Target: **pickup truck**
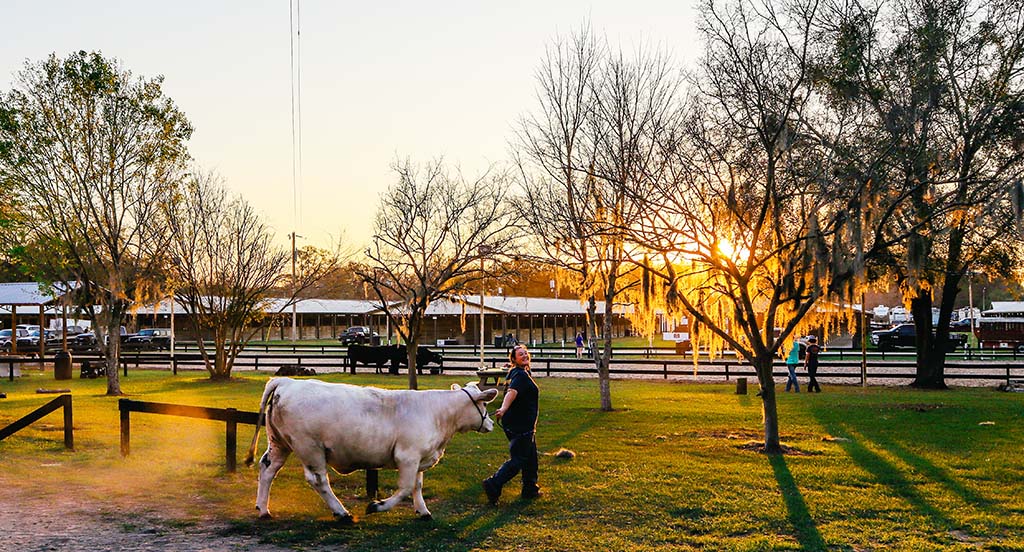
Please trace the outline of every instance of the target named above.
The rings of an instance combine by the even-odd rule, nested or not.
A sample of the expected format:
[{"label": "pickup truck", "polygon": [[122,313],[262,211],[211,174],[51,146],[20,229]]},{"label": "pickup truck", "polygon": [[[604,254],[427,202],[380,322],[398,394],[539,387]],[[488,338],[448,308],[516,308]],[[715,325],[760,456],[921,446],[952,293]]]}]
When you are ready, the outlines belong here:
[{"label": "pickup truck", "polygon": [[[870,339],[872,344],[878,349],[884,351],[899,348],[912,348],[916,347],[916,328],[914,324],[901,324],[889,329],[872,332]],[[962,333],[952,333],[946,350],[951,351],[964,347],[967,341],[967,335]]]},{"label": "pickup truck", "polygon": [[[76,351],[97,351],[101,348],[96,337],[94,332],[87,332],[76,335],[73,340],[69,338],[69,348]],[[125,326],[120,326],[121,343],[124,344],[133,334],[128,333]]]},{"label": "pickup truck", "polygon": [[170,328],[146,328],[141,330],[133,336],[127,338],[124,343],[124,349],[153,350],[170,350]]}]

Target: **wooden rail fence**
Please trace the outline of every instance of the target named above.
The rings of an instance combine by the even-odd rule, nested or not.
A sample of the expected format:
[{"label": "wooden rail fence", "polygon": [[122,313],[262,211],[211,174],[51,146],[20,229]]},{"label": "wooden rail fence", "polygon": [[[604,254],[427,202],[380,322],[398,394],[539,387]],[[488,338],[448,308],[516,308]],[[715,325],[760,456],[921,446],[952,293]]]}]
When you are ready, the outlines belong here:
[{"label": "wooden rail fence", "polygon": [[63,407],[63,421],[64,447],[69,450],[74,450],[72,397],[69,393],[57,397],[0,430],[0,441],[10,436],[52,412]]},{"label": "wooden rail fence", "polygon": [[[728,357],[711,360],[701,358],[695,370],[692,357],[668,355],[662,358],[636,358],[633,354],[625,355],[617,350],[610,362],[610,372],[613,376],[710,377],[745,377],[755,375],[754,368],[744,360]],[[951,354],[947,357],[945,377],[949,379],[1008,380],[1024,378],[1024,358],[1009,351],[999,355],[973,350]],[[289,365],[324,370],[343,370],[354,374],[358,371],[344,352],[321,354],[315,350],[306,353],[270,352],[244,352],[235,359],[234,368],[273,371],[284,365]],[[867,356],[867,380],[915,378],[914,355],[906,353],[881,353]],[[120,358],[126,377],[129,363],[137,367],[157,365],[169,366],[175,375],[179,367],[194,368],[206,366],[203,358],[198,353],[128,352]],[[592,359],[563,358],[549,355],[542,349],[532,356],[534,373],[548,375],[595,375],[595,370]],[[859,358],[832,353],[821,357],[818,377],[846,379],[861,378]],[[442,373],[475,373],[479,368],[479,357],[459,354],[452,351],[444,358]],[[489,348],[484,363],[491,368],[499,368],[507,362],[507,356]],[[775,366],[775,376],[786,377],[785,364],[780,359]],[[35,363],[39,360],[0,359],[0,363]],[[378,367],[360,365],[357,369],[378,371]],[[90,361],[100,360],[95,355],[84,357]],[[424,374],[437,367],[432,365],[424,369]],[[82,360],[84,356],[75,356],[75,362]]]}]

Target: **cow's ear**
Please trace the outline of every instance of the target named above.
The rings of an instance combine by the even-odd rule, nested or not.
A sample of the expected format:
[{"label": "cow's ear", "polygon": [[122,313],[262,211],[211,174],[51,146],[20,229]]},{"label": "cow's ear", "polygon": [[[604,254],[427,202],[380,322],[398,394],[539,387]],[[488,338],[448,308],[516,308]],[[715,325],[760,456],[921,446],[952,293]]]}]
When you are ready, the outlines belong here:
[{"label": "cow's ear", "polygon": [[498,393],[497,389],[492,388],[485,391],[481,392],[479,400],[483,401],[485,404],[490,402],[494,400]]},{"label": "cow's ear", "polygon": [[457,384],[454,384],[454,382],[451,386],[451,390],[458,390],[462,388]]}]

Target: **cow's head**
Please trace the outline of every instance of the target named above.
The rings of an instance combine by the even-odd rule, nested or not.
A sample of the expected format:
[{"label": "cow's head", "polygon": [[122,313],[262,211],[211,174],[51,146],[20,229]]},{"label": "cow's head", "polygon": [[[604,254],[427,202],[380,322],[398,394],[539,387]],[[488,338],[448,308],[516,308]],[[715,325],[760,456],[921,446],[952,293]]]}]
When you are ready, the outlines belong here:
[{"label": "cow's head", "polygon": [[478,388],[476,382],[469,382],[465,387],[461,387],[457,384],[452,384],[452,390],[457,390],[466,396],[465,407],[460,409],[460,421],[465,420],[464,424],[460,423],[460,429],[464,431],[473,430],[483,433],[493,432],[494,424],[487,412],[486,405],[495,399],[498,393],[497,389],[490,389],[482,391]]}]

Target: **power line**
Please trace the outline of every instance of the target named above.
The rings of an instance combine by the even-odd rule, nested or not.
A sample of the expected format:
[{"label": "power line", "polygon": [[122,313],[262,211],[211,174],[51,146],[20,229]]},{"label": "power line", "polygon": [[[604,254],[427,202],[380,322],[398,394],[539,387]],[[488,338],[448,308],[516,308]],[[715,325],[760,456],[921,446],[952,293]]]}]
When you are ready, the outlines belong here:
[{"label": "power line", "polygon": [[301,203],[302,165],[301,70],[301,0],[289,0],[289,35],[290,71],[291,127],[292,158],[293,216],[293,228],[301,230]]},{"label": "power line", "polygon": [[296,4],[296,102],[297,153],[298,177],[296,208],[297,215],[296,222],[296,230],[302,230],[302,210],[301,193],[303,185],[302,111],[301,46],[301,0],[295,0]]}]

